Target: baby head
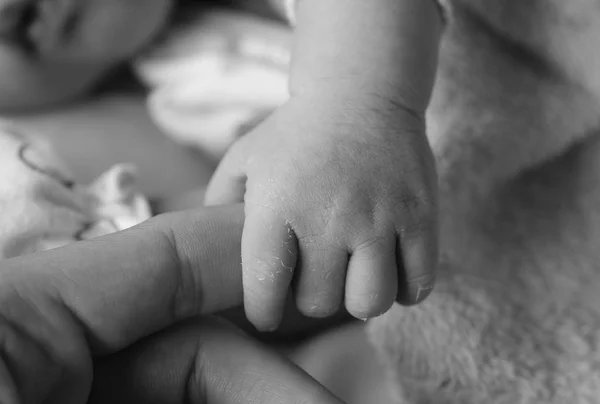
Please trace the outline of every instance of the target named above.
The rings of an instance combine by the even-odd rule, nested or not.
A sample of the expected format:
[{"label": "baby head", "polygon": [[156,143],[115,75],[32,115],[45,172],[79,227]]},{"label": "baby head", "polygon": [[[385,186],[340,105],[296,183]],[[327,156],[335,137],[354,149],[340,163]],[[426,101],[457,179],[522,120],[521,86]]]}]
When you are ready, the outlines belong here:
[{"label": "baby head", "polygon": [[64,101],[81,93],[91,86],[109,70],[132,56],[150,41],[162,28],[170,11],[172,0],[0,0],[0,111],[34,108]]}]

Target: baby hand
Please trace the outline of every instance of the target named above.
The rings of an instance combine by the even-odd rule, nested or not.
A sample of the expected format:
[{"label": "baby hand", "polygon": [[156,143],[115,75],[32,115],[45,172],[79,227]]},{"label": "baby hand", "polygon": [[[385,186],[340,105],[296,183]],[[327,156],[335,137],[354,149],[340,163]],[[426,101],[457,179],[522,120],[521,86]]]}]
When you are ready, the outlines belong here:
[{"label": "baby hand", "polygon": [[245,201],[246,215],[242,241],[242,255],[245,310],[248,318],[260,331],[274,330],[279,324],[288,292],[293,283],[296,304],[301,312],[311,317],[325,317],[337,311],[343,303],[350,314],[361,319],[377,316],[388,310],[395,300],[403,304],[418,304],[432,290],[437,259],[436,182],[434,162],[424,131],[424,118],[389,100],[360,97],[318,94],[293,98],[280,108],[260,126],[233,145],[219,166],[208,188],[206,201],[209,205]]}]

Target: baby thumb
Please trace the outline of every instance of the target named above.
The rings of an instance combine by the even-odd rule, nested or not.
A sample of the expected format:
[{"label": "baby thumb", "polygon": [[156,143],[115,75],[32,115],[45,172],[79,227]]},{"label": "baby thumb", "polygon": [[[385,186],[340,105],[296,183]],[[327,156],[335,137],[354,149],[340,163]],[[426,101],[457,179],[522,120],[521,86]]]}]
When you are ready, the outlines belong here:
[{"label": "baby thumb", "polygon": [[205,205],[210,206],[230,204],[243,202],[245,190],[246,176],[243,166],[244,157],[240,147],[239,148],[240,141],[238,141],[228,151],[217,168],[210,181],[205,194]]}]

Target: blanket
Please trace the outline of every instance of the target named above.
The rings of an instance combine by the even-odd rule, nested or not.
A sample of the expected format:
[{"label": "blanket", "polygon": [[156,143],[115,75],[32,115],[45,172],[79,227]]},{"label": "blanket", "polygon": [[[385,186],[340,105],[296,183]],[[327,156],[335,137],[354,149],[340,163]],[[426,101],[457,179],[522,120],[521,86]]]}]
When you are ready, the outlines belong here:
[{"label": "blanket", "polygon": [[600,249],[600,63],[597,42],[600,37],[600,7],[596,0],[544,0],[518,1],[447,0],[446,4],[448,21],[441,48],[439,73],[428,120],[430,141],[438,162],[440,199],[441,257],[436,291],[422,305],[412,308],[397,307],[369,324],[369,337],[385,369],[397,403],[424,404],[516,404],[588,404],[600,402]]},{"label": "blanket", "polygon": [[92,238],[128,228],[150,218],[150,209],[146,198],[136,190],[135,168],[126,164],[113,166],[91,184],[81,184],[75,181],[62,161],[55,153],[53,147],[12,124],[4,122],[0,127],[0,159],[2,163],[3,175],[0,181],[0,204],[2,215],[0,222],[0,260],[58,247],[80,240]]}]

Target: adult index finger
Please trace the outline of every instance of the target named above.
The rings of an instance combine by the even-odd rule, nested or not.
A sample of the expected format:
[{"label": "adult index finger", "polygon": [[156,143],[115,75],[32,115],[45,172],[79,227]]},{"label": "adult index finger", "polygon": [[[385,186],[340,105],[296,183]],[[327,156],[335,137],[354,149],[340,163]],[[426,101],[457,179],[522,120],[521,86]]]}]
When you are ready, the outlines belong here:
[{"label": "adult index finger", "polygon": [[76,243],[62,248],[22,257],[3,262],[1,275],[4,284],[24,295],[37,294],[31,297],[38,301],[41,294],[68,309],[84,329],[94,353],[106,353],[116,351],[175,322],[198,315],[217,312],[238,305],[242,302],[242,288],[240,246],[244,215],[242,205],[233,205],[175,213],[159,216],[131,229],[89,241]]}]

